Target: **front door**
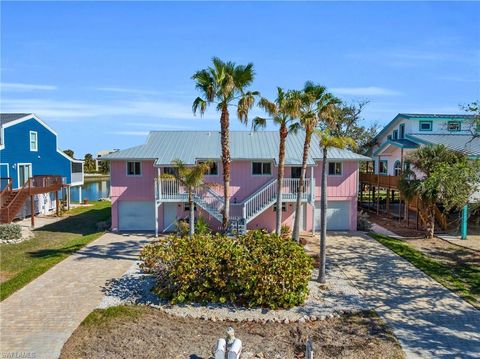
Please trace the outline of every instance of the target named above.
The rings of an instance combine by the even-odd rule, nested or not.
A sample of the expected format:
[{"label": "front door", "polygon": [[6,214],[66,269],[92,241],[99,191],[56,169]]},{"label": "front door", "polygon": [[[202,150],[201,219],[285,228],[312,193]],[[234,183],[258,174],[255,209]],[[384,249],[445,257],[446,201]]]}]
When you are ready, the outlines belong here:
[{"label": "front door", "polygon": [[23,187],[24,185],[32,175],[31,166],[31,164],[18,164],[18,187]]}]

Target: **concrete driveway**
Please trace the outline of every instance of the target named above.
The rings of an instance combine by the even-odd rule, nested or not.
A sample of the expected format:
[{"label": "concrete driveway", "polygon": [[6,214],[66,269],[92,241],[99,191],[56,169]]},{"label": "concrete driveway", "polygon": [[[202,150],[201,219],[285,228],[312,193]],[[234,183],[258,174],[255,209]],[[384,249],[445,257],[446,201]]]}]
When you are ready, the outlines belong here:
[{"label": "concrete driveway", "polygon": [[329,235],[327,241],[328,260],[339,266],[371,305],[392,327],[408,358],[480,358],[480,312],[406,261],[373,239],[359,235]]}]

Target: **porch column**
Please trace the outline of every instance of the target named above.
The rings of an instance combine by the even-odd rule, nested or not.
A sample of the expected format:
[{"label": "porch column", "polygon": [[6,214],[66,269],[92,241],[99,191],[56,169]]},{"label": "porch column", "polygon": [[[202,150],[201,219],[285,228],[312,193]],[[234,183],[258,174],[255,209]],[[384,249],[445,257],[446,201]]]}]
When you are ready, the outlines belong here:
[{"label": "porch column", "polygon": [[312,235],[315,235],[315,187],[314,169],[313,165],[311,168],[310,175],[310,202],[312,206]]},{"label": "porch column", "polygon": [[56,209],[56,215],[59,216],[59,200],[58,191],[55,191],[55,195]]},{"label": "porch column", "polygon": [[316,212],[315,205],[316,204],[312,203],[312,233],[313,237],[315,235],[316,221]]},{"label": "porch column", "polygon": [[386,213],[387,217],[390,217],[390,189],[387,189],[386,196]]},{"label": "porch column", "polygon": [[79,198],[79,204],[83,203],[82,202],[82,186],[79,186],[78,192]]},{"label": "porch column", "polygon": [[155,236],[157,239],[158,235],[159,228],[158,223],[158,211],[160,203],[156,201],[155,202]]},{"label": "porch column", "polygon": [[69,186],[67,190],[67,209],[70,210],[71,198],[71,187]]},{"label": "porch column", "polygon": [[467,231],[468,227],[467,223],[468,219],[468,204],[463,207],[462,211],[461,230],[461,238],[462,240],[466,240],[467,238]]},{"label": "porch column", "polygon": [[31,210],[31,226],[33,230],[35,224],[34,217],[35,213],[34,208],[34,196],[32,195],[30,196]]}]

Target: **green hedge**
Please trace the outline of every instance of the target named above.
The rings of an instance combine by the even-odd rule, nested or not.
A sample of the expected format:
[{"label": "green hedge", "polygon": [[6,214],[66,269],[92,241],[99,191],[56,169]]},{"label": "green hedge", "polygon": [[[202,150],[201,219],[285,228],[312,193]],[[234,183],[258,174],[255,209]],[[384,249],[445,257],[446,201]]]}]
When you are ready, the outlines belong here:
[{"label": "green hedge", "polygon": [[3,240],[16,240],[21,238],[21,229],[20,225],[12,223],[13,224],[0,224],[0,239]]},{"label": "green hedge", "polygon": [[211,302],[229,302],[252,307],[287,308],[302,304],[308,294],[308,282],[311,276],[312,260],[304,251],[302,247],[290,239],[286,239],[261,231],[251,231],[246,234],[235,238],[217,235],[196,235],[192,238],[184,237],[170,236],[145,247],[141,254],[144,269],[157,275],[157,280],[154,290],[160,297],[168,299],[173,303],[190,302],[206,303]]}]

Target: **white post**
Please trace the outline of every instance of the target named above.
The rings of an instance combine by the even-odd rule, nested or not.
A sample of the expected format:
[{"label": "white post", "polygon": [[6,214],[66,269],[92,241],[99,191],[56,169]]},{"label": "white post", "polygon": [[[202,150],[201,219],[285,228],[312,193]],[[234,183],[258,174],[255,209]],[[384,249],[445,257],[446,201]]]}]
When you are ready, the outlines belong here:
[{"label": "white post", "polygon": [[159,205],[156,200],[154,205],[155,209],[155,236],[157,239],[158,235],[159,228],[158,223],[158,213]]},{"label": "white post", "polygon": [[315,184],[314,171],[314,167],[311,167],[310,178],[310,202],[312,206],[312,235],[315,235],[316,219],[315,214],[316,216],[315,203]]},{"label": "white post", "polygon": [[82,201],[82,186],[79,186],[79,202],[81,205]]}]

